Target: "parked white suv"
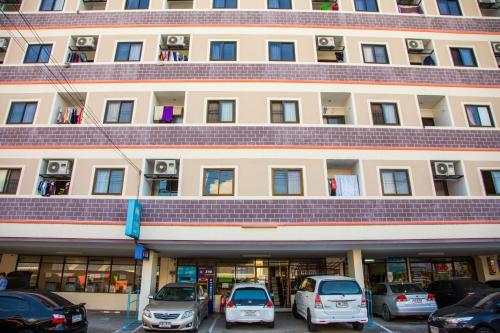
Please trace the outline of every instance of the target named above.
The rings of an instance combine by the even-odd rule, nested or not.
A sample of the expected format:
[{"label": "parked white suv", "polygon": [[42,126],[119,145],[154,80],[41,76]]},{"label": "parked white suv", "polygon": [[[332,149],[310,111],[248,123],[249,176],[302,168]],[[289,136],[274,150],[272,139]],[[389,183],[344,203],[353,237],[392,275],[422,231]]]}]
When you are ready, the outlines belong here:
[{"label": "parked white suv", "polygon": [[295,300],[293,306],[293,313],[296,318],[304,317],[307,321],[309,332],[317,331],[317,324],[342,323],[350,323],[355,330],[362,330],[368,321],[365,295],[356,280],[351,278],[339,276],[312,276],[303,280],[295,296]]},{"label": "parked white suv", "polygon": [[236,284],[233,289],[226,305],[225,313],[226,327],[229,330],[234,323],[259,323],[266,324],[269,328],[274,328],[274,306],[265,285],[244,283],[246,284]]}]

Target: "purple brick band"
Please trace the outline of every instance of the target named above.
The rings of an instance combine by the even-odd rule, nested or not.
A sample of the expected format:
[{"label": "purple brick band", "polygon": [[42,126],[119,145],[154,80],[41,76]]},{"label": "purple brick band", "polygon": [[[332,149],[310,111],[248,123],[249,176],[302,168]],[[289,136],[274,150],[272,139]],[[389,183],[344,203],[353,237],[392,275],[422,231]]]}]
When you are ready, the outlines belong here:
[{"label": "purple brick band", "polygon": [[[170,222],[175,223],[191,223],[203,225],[205,223],[225,223],[229,224],[246,223],[282,223],[375,222],[467,221],[499,221],[500,213],[500,200],[475,199],[431,200],[412,199],[408,200],[375,200],[371,199],[361,200],[325,200],[309,199],[287,200],[141,200],[143,207],[142,222],[154,223]],[[128,200],[112,199],[62,199],[53,197],[51,198],[0,198],[0,220],[36,221],[41,220],[125,222]]]},{"label": "purple brick band", "polygon": [[[500,32],[500,20],[484,18],[431,17],[395,14],[370,14],[360,13],[312,11],[308,12],[274,11],[208,11],[177,10],[173,11],[128,11],[118,12],[92,11],[76,13],[61,13],[25,14],[31,24],[36,28],[49,27],[65,27],[118,26],[122,25],[165,26],[233,25],[319,27],[346,28],[362,28],[398,30],[449,31],[496,33]],[[8,15],[8,19],[0,15],[0,24],[9,27],[13,25],[24,27],[25,23],[17,13]]]},{"label": "purple brick band", "polygon": [[[173,63],[162,66],[151,64],[77,64],[63,70],[67,79],[72,82],[143,81],[151,82],[158,81],[265,81],[294,81],[334,83],[353,83],[370,84],[374,83],[391,84],[462,86],[474,86],[485,87],[500,86],[499,70],[455,69],[424,67],[414,67],[366,66],[330,64],[210,64],[188,63]],[[36,82],[47,83],[49,79],[54,80],[44,66],[27,66],[0,66],[0,75],[2,83],[17,82]],[[58,81],[64,82],[63,77],[56,72]]]},{"label": "purple brick band", "polygon": [[[106,127],[106,131],[115,143],[121,146],[252,146],[308,146],[341,147],[379,147],[465,149],[500,149],[500,130],[464,130],[389,128],[314,127],[234,126],[188,126],[162,125],[153,127],[131,126]],[[13,146],[83,146],[106,146],[111,145],[100,130],[94,127],[83,127],[65,125],[67,127],[6,127],[0,128],[0,147]]]}]

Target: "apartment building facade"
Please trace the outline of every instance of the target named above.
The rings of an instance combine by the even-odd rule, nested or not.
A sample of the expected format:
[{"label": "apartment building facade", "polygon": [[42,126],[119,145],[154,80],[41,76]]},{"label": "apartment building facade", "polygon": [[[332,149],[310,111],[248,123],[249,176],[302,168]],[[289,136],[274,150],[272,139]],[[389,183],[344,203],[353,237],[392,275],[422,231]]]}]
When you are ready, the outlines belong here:
[{"label": "apartment building facade", "polygon": [[[437,279],[462,278],[485,280],[500,278],[500,71],[500,2],[471,0],[51,0],[0,0],[0,182],[0,271],[29,271],[32,286],[57,292],[75,302],[86,302],[90,309],[126,309],[128,292],[140,292],[141,308],[149,295],[166,282],[187,281],[209,283],[214,310],[221,296],[236,282],[263,282],[273,291],[276,306],[290,308],[301,277],[312,274],[351,275],[367,288],[379,281],[413,281],[424,286]],[[135,241],[124,234],[129,199],[138,200],[143,206],[139,239]],[[150,251],[148,260],[134,259],[136,242]]]}]

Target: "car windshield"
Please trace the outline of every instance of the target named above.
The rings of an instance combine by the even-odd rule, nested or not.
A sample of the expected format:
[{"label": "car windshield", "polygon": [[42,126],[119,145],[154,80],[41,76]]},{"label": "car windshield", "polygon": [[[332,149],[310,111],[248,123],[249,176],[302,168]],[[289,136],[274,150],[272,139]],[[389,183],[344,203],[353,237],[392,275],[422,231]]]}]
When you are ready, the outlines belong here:
[{"label": "car windshield", "polygon": [[164,301],[195,301],[195,287],[163,287],[154,298],[155,300]]},{"label": "car windshield", "polygon": [[260,288],[240,288],[235,291],[231,299],[235,305],[239,306],[243,305],[250,306],[261,306],[265,305],[268,300],[267,295],[264,289]]},{"label": "car windshield", "polygon": [[400,284],[390,285],[390,288],[393,293],[420,293],[424,291],[418,286],[414,284],[410,284],[404,283],[402,284]]},{"label": "car windshield", "polygon": [[349,295],[360,294],[362,293],[361,289],[358,284],[354,281],[345,280],[340,280],[336,281],[324,281],[320,283],[319,290],[319,295]]},{"label": "car windshield", "polygon": [[467,296],[463,300],[459,301],[456,305],[465,307],[474,308],[484,308],[490,305],[492,302],[500,300],[500,292],[493,292],[491,293],[478,293]]}]

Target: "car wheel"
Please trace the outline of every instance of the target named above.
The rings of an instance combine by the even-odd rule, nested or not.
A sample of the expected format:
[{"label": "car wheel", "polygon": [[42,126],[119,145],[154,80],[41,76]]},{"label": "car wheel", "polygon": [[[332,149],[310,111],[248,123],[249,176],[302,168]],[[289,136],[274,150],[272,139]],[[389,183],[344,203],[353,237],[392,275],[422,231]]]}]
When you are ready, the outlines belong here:
[{"label": "car wheel", "polygon": [[200,320],[196,317],[194,318],[193,319],[193,326],[191,330],[193,332],[198,332],[198,331],[200,324]]},{"label": "car wheel", "polygon": [[274,329],[275,325],[275,324],[274,320],[273,322],[267,323],[267,327],[272,328],[270,329]]},{"label": "car wheel", "polygon": [[312,322],[310,311],[308,309],[307,316],[307,321],[308,331],[311,332],[316,332],[317,330],[317,326],[313,323]]},{"label": "car wheel", "polygon": [[386,321],[388,322],[392,320],[392,316],[390,311],[387,305],[385,303],[383,306],[382,318],[383,316],[384,321]]},{"label": "car wheel", "polygon": [[232,324],[231,323],[226,321],[225,325],[226,329],[231,329],[232,328]]},{"label": "car wheel", "polygon": [[495,333],[495,331],[487,327],[480,327],[478,328],[473,332],[478,333]]},{"label": "car wheel", "polygon": [[353,323],[352,325],[354,330],[358,331],[362,331],[364,328],[364,324],[362,323]]},{"label": "car wheel", "polygon": [[292,313],[295,318],[300,319],[300,316],[297,309],[296,303],[294,303],[292,309]]}]

